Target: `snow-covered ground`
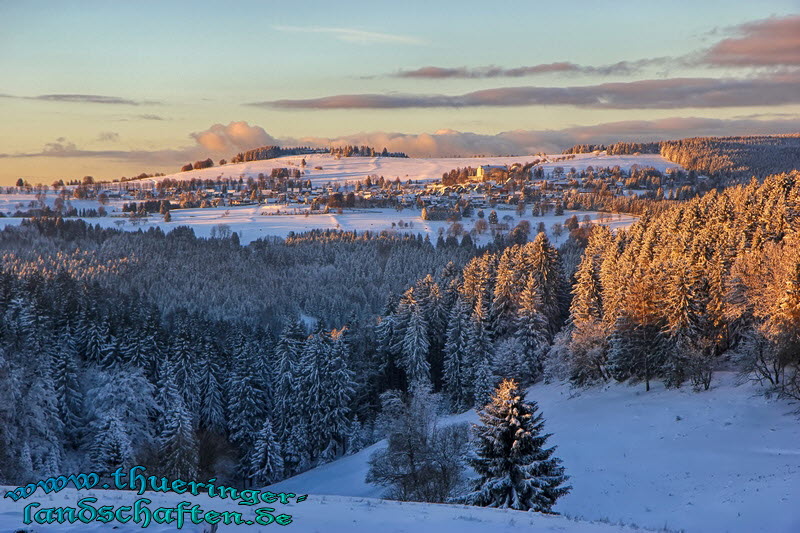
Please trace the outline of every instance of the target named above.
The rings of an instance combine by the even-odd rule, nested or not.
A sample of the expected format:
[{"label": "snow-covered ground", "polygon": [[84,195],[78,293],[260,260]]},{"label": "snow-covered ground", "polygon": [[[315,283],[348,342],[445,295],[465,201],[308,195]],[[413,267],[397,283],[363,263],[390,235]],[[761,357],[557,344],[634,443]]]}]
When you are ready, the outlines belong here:
[{"label": "snow-covered ground", "polygon": [[[318,213],[306,215],[308,206],[272,206],[246,206],[197,209],[177,209],[171,211],[171,221],[167,224],[160,215],[153,215],[138,221],[111,216],[84,219],[87,223],[132,231],[157,226],[167,232],[179,226],[190,226],[198,237],[209,237],[213,229],[220,225],[227,225],[232,232],[237,232],[243,245],[266,236],[286,237],[290,232],[300,233],[313,229],[335,229],[379,232],[383,230],[429,235],[432,241],[436,242],[440,228],[446,232],[450,224],[444,221],[422,221],[420,209],[347,209],[341,215],[334,212],[327,214]],[[625,227],[633,223],[634,217],[627,215],[603,215],[611,220],[599,219],[601,213],[585,211],[565,211],[564,215],[531,216],[529,211],[519,218],[512,206],[501,205],[495,208],[501,223],[506,215],[513,217],[508,226],[512,228],[523,219],[531,223],[531,239],[535,236],[538,223],[543,222],[552,240],[558,244],[567,238],[568,231],[559,237],[552,234],[552,224],[563,224],[568,217],[576,214],[581,223],[587,214],[593,222],[608,224],[611,228]],[[479,217],[475,216],[461,221],[464,230],[471,231]],[[19,224],[22,218],[0,218],[0,227]],[[491,241],[491,233],[487,231],[475,239],[480,245]],[[113,207],[109,207],[110,214],[118,214]],[[490,210],[485,208],[485,216],[488,217]]]},{"label": "snow-covered ground", "polygon": [[[0,193],[0,211],[7,216],[11,216],[17,211],[25,212],[39,207],[36,194],[24,192],[15,192],[11,193]],[[96,210],[102,205],[95,199],[74,199],[70,198],[68,201],[70,206],[78,210],[87,209],[92,209]],[[104,207],[109,213],[116,212],[121,212],[123,204],[131,200],[120,200],[109,200]],[[56,191],[50,190],[43,198],[45,203],[52,208],[58,195]]]},{"label": "snow-covered ground", "polygon": [[[570,517],[692,532],[790,533],[800,531],[800,424],[787,403],[766,399],[750,384],[737,386],[733,374],[717,374],[711,391],[695,393],[688,388],[669,391],[658,385],[649,393],[642,386],[614,384],[578,392],[560,384],[536,385],[528,391],[527,399],[537,401],[546,419],[546,431],[554,433],[549,442],[558,446],[557,455],[562,459],[574,491],[558,501],[555,510]],[[274,489],[359,497],[380,497],[382,489],[364,482],[369,456],[380,444],[277,484]],[[456,418],[476,420],[474,412]]]},{"label": "snow-covered ground", "polygon": [[[275,504],[262,504],[255,507],[272,507],[276,514],[289,514],[293,518],[285,530],[300,533],[369,533],[380,531],[395,533],[516,533],[522,531],[536,533],[617,533],[635,531],[629,528],[606,523],[591,523],[558,516],[455,505],[442,505],[400,502],[363,498],[310,495],[306,501],[287,505]],[[145,530],[133,522],[125,524],[114,522],[109,523],[32,525],[23,525],[23,507],[33,501],[41,503],[41,508],[75,506],[79,498],[94,497],[98,500],[95,505],[129,506],[139,497],[135,492],[94,490],[79,492],[73,489],[66,489],[57,494],[45,495],[40,492],[17,503],[7,499],[0,499],[0,530],[51,533],[98,533],[113,530],[122,533],[141,531],[160,533],[177,531],[175,525],[153,523]],[[189,501],[190,505],[199,504],[203,511],[231,511],[241,513],[246,521],[255,517],[254,507],[240,505],[234,502],[204,495],[188,496],[171,493],[146,493],[142,496],[153,501],[148,506],[152,511],[159,507],[175,507],[180,501]],[[274,523],[270,525],[219,525],[219,532],[266,532],[284,529]],[[180,530],[189,533],[210,532],[210,525],[195,525],[188,523]],[[4,493],[9,487],[0,487]]]},{"label": "snow-covered ground", "polygon": [[[304,179],[311,179],[314,184],[337,182],[341,184],[362,180],[369,176],[382,176],[387,179],[414,180],[427,181],[441,179],[443,173],[458,168],[470,167],[475,168],[482,165],[510,165],[514,163],[524,164],[542,158],[542,156],[531,155],[507,157],[444,158],[343,157],[339,159],[327,154],[309,154],[304,156],[288,156],[267,160],[233,164],[170,174],[164,177],[149,178],[142,181],[151,182],[159,181],[166,178],[188,180],[193,178],[204,179],[251,177],[257,178],[260,173],[269,176],[273,168],[298,168],[305,172]],[[556,165],[568,170],[573,167],[581,171],[588,166],[601,167],[612,167],[616,165],[628,170],[632,165],[651,166],[663,172],[668,168],[681,168],[657,154],[608,156],[603,153],[577,154],[573,160],[552,161],[564,155],[547,155],[548,162],[541,165],[548,174]],[[307,161],[304,168],[300,167],[303,157]]]},{"label": "snow-covered ground", "polygon": [[[172,222],[166,224],[159,215],[135,222],[113,216],[86,219],[89,223],[133,231],[158,226],[167,231],[180,225],[190,225],[198,236],[208,237],[215,226],[223,223],[238,234],[243,244],[265,236],[285,237],[291,232],[299,233],[313,229],[336,229],[366,231],[398,230],[403,232],[429,234],[434,243],[441,228],[447,229],[448,223],[441,221],[422,221],[418,209],[379,209],[347,210],[343,213],[304,215],[309,206],[299,204],[288,206],[247,206],[198,209],[172,210]],[[337,159],[327,154],[311,154],[306,156],[287,156],[275,159],[228,165],[173,174],[166,177],[180,179],[230,177],[256,177],[260,174],[270,175],[272,168],[300,166],[300,161],[305,157],[307,162],[304,179],[310,179],[316,185],[335,182],[342,185],[376,175],[391,179],[398,177],[402,180],[428,181],[441,179],[443,173],[459,167],[486,165],[507,165],[532,161],[542,156],[419,159],[413,158],[350,157]],[[589,166],[602,167],[618,165],[627,170],[633,165],[652,166],[662,170],[679,167],[656,154],[609,156],[601,154],[579,154],[572,160],[549,162],[543,165],[547,172],[556,167],[584,169]],[[25,211],[36,206],[36,194],[13,192],[0,194],[0,211],[8,217],[0,219],[0,227],[19,223],[21,219],[11,218],[16,211]],[[510,206],[501,205],[496,208],[501,219],[506,215],[512,216],[511,228],[524,218],[532,224],[532,237],[539,222],[544,222],[549,233],[553,224],[561,223],[574,213],[582,220],[585,214],[597,223],[598,213],[568,211],[562,216],[531,217],[529,211],[521,219]],[[98,209],[101,205],[95,200],[69,199],[69,205],[77,209]],[[602,221],[614,228],[627,226],[633,221],[633,217],[614,215],[611,221]],[[121,215],[123,200],[108,200],[104,207],[109,215]],[[51,208],[57,196],[53,190],[42,197]],[[147,189],[165,177],[144,180],[138,185]],[[471,230],[477,217],[460,222],[466,231]],[[488,232],[476,239],[482,245],[492,238]],[[560,238],[550,233],[553,240],[564,241],[566,233]],[[400,227],[401,221],[410,225]],[[563,156],[549,155],[550,159]]]}]

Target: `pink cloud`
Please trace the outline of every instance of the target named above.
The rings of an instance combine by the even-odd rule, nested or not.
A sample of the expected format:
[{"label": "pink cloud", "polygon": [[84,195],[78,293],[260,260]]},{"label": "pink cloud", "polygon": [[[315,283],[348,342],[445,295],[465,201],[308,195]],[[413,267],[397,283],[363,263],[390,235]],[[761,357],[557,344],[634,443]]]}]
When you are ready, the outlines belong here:
[{"label": "pink cloud", "polygon": [[777,18],[773,18],[747,23],[737,27],[735,32],[740,35],[723,40],[709,49],[704,58],[707,63],[723,66],[800,66],[800,14]]}]

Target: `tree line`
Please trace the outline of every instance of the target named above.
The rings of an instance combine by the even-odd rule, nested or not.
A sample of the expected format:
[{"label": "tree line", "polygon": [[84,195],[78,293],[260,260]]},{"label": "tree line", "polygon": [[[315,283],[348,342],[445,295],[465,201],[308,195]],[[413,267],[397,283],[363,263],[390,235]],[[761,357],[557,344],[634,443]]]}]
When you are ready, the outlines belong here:
[{"label": "tree line", "polygon": [[800,167],[800,134],[717,137],[700,137],[644,143],[634,142],[620,142],[607,145],[601,144],[586,144],[576,145],[564,151],[565,154],[591,153],[597,150],[606,150],[609,155],[644,153],[658,153],[670,161],[679,164],[685,168],[710,177],[725,178],[721,185],[748,179],[754,176],[761,179],[771,174],[789,172]]},{"label": "tree line", "polygon": [[602,227],[594,228],[576,275],[568,327],[562,332],[550,354],[554,375],[566,376],[579,385],[608,379],[652,381],[661,380],[671,387],[689,382],[698,388],[709,388],[715,368],[732,364],[750,378],[758,380],[784,396],[800,400],[800,202],[800,173],[794,172],[711,193],[676,206],[657,215],[646,214],[628,229],[614,234]]}]

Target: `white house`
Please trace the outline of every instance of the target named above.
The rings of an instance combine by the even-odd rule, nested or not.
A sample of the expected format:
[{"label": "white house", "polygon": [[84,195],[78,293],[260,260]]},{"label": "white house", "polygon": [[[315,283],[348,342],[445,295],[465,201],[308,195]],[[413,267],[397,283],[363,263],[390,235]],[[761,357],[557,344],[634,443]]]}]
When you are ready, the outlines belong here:
[{"label": "white house", "polygon": [[503,165],[482,165],[477,168],[476,174],[476,178],[483,180],[486,176],[490,175],[493,170],[497,170],[506,171],[507,167]]}]

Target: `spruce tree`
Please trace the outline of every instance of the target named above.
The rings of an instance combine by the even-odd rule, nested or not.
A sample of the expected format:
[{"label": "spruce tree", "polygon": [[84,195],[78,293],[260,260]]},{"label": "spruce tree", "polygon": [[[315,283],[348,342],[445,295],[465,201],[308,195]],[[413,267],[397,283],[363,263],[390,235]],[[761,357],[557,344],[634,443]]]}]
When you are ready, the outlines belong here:
[{"label": "spruce tree", "polygon": [[177,391],[172,393],[175,400],[164,412],[164,427],[159,438],[160,444],[160,455],[162,474],[172,479],[192,479],[196,477],[198,465],[198,446],[192,422],[192,417],[185,405],[181,396]]},{"label": "spruce tree", "polygon": [[22,401],[22,414],[21,419],[25,421],[22,427],[24,439],[29,443],[32,463],[34,469],[33,473],[39,476],[48,477],[59,473],[63,455],[64,425],[60,416],[55,384],[53,380],[52,363],[48,356],[44,356],[40,364],[29,377],[30,385]]},{"label": "spruce tree", "polygon": [[300,372],[300,359],[303,347],[304,332],[298,320],[293,320],[284,327],[275,348],[275,357],[276,361],[272,381],[274,385],[274,430],[279,442],[283,443],[287,441],[290,432],[292,421],[296,416],[296,403],[293,398],[294,393],[297,389]]},{"label": "spruce tree", "polygon": [[548,332],[549,327],[547,318],[542,311],[542,303],[538,285],[538,280],[536,276],[530,276],[520,296],[520,305],[516,319],[517,338],[523,350],[527,370],[526,377],[532,381],[538,378],[542,372],[544,355],[549,347]]},{"label": "spruce tree", "polygon": [[253,373],[253,355],[246,345],[243,343],[236,347],[231,362],[232,368],[230,378],[227,383],[227,415],[228,427],[231,441],[239,447],[240,451],[244,453],[252,447],[255,436],[265,415],[265,405],[263,392],[260,388],[259,380]]},{"label": "spruce tree", "polygon": [[524,247],[525,263],[530,265],[531,271],[530,276],[535,278],[542,305],[542,311],[548,320],[549,339],[559,330],[562,321],[565,299],[566,287],[557,250],[553,248],[545,233],[539,233],[535,239]]},{"label": "spruce tree", "polygon": [[328,435],[323,425],[323,421],[327,415],[326,410],[326,397],[328,393],[326,389],[326,370],[331,352],[331,342],[330,335],[323,330],[319,330],[308,338],[305,343],[301,359],[301,374],[298,383],[298,389],[302,394],[299,410],[302,416],[307,432],[305,438],[308,454],[312,462],[318,458],[319,452],[326,448],[329,443]]},{"label": "spruce tree", "polygon": [[84,337],[84,356],[87,361],[91,363],[100,363],[104,360],[109,348],[108,342],[109,334],[108,325],[106,321],[100,317],[95,320],[91,320],[86,326]]},{"label": "spruce tree", "polygon": [[471,316],[467,352],[469,356],[467,376],[467,383],[471,384],[470,390],[472,398],[472,404],[477,407],[484,405],[490,398],[496,384],[496,378],[493,371],[494,361],[494,350],[490,337],[490,333],[487,329],[477,307]]},{"label": "spruce tree", "polygon": [[300,419],[294,421],[289,428],[289,433],[287,439],[282,444],[284,472],[283,478],[288,477],[307,470],[310,464],[309,446],[307,425],[304,420]]},{"label": "spruce tree", "polygon": [[493,298],[490,308],[490,312],[492,328],[497,338],[504,338],[515,330],[514,318],[517,309],[516,294],[517,277],[512,259],[516,247],[510,247],[504,251],[498,263]]},{"label": "spruce tree", "polygon": [[153,421],[163,406],[158,404],[154,387],[145,377],[142,370],[134,367],[114,368],[103,371],[92,370],[90,377],[90,386],[86,394],[84,404],[89,425],[90,433],[96,434],[104,422],[104,415],[113,410],[126,432],[135,451],[153,442],[157,432],[153,426]]},{"label": "spruce tree", "polygon": [[282,479],[284,466],[280,446],[276,440],[272,428],[272,423],[268,417],[264,422],[255,440],[255,443],[249,457],[249,476],[253,484],[258,486],[267,485]]},{"label": "spruce tree", "polygon": [[94,470],[105,476],[109,476],[119,468],[127,469],[135,464],[133,448],[131,438],[116,410],[112,410],[103,414],[97,425],[90,451],[90,457]]},{"label": "spruce tree", "polygon": [[19,456],[24,441],[20,437],[19,414],[21,390],[21,384],[18,372],[4,348],[0,347],[0,383],[4,383],[0,390],[0,481],[10,484],[12,480],[23,475],[30,475],[30,472],[20,472],[21,466]]},{"label": "spruce tree", "polygon": [[200,329],[195,327],[197,322],[190,317],[180,314],[176,325],[177,333],[173,339],[171,354],[171,358],[176,386],[182,397],[186,406],[191,413],[196,413],[198,409],[199,398],[196,392],[199,388],[197,356],[197,351],[192,332]]},{"label": "spruce tree", "polygon": [[347,438],[347,445],[346,454],[350,455],[359,451],[365,447],[368,443],[366,437],[364,428],[360,421],[358,416],[356,415],[350,425],[349,432]]},{"label": "spruce tree", "polygon": [[333,344],[330,357],[328,358],[326,372],[326,380],[325,415],[322,421],[323,427],[328,434],[327,457],[332,460],[345,453],[347,445],[347,438],[350,431],[351,402],[355,392],[354,374],[349,368],[347,362],[350,358],[350,350],[346,338],[347,329],[345,329],[332,331]]},{"label": "spruce tree", "polygon": [[545,448],[546,441],[552,435],[543,433],[544,420],[535,403],[525,404],[523,394],[513,380],[505,380],[498,387],[490,403],[478,412],[482,424],[473,426],[474,435],[477,441],[476,455],[468,461],[480,477],[474,483],[472,491],[465,496],[464,501],[473,505],[550,513],[558,498],[568,493],[572,488],[564,484],[568,479],[560,460],[554,456],[555,447]]},{"label": "spruce tree", "polygon": [[414,305],[410,317],[403,340],[403,364],[409,383],[422,382],[430,382],[430,365],[428,358],[430,343],[428,336],[428,329],[422,309],[419,305]]},{"label": "spruce tree", "polygon": [[222,366],[220,362],[220,354],[211,347],[206,347],[205,360],[200,370],[201,377],[200,420],[201,429],[209,430],[220,434],[224,432],[226,422],[224,409],[223,388],[219,380],[223,375]]},{"label": "spruce tree", "polygon": [[68,441],[73,445],[77,445],[81,426],[81,414],[83,399],[83,394],[79,381],[79,368],[75,346],[69,331],[65,331],[55,345],[55,353],[53,358],[55,390],[58,402],[59,414],[64,426],[64,433]]},{"label": "spruce tree", "polygon": [[447,338],[444,350],[445,354],[444,367],[444,389],[450,401],[451,406],[454,411],[461,411],[471,407],[470,396],[470,387],[471,388],[469,367],[470,355],[468,351],[470,335],[469,306],[459,294],[451,311],[447,329]]}]

